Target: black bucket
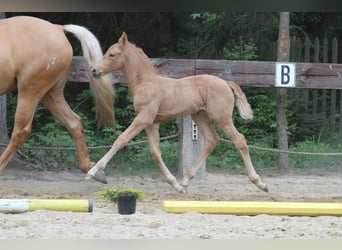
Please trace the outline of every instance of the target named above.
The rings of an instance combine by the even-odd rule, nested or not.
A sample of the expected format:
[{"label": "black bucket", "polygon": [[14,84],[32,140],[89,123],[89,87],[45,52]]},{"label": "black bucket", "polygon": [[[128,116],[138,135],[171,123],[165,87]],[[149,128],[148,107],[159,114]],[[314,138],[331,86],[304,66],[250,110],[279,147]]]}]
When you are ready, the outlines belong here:
[{"label": "black bucket", "polygon": [[134,214],[136,210],[136,197],[134,196],[121,196],[119,197],[118,198],[118,213],[121,214],[125,215]]}]

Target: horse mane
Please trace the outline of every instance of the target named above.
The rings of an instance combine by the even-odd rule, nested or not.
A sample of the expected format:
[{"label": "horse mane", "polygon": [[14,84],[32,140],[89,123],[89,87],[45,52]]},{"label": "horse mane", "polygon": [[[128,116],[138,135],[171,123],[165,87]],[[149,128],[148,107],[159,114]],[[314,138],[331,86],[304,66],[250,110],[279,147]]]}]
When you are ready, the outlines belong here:
[{"label": "horse mane", "polygon": [[159,74],[158,70],[152,65],[150,60],[148,56],[144,53],[143,49],[142,49],[134,44],[130,42],[129,41],[130,46],[137,56],[141,59],[145,66],[153,72],[153,73],[158,74]]}]

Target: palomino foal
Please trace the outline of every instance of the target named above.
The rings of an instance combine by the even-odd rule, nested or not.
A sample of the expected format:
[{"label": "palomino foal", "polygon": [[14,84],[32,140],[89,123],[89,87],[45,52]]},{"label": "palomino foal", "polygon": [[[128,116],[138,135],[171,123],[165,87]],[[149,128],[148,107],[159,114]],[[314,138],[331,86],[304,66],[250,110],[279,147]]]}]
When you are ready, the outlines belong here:
[{"label": "palomino foal", "polygon": [[[241,116],[246,119],[250,119],[254,116],[252,110],[243,92],[237,84],[225,81],[217,77],[209,75],[200,75],[187,77],[180,79],[172,79],[159,74],[151,65],[149,60],[143,51],[128,41],[127,35],[123,33],[119,40],[109,48],[102,59],[92,71],[94,76],[99,78],[114,70],[119,70],[123,72],[133,99],[136,116],[132,123],[115,141],[111,148],[88,173],[88,178],[94,178],[98,171],[102,171],[114,154],[128,143],[134,137],[143,130],[147,133],[151,154],[154,160],[159,166],[168,183],[172,185],[178,192],[185,192],[189,181],[193,178],[200,165],[214,148],[220,139],[210,122],[214,121],[234,143],[241,153],[250,181],[263,191],[268,191],[267,186],[261,181],[252,164],[246,142],[245,137],[236,130],[232,120],[233,105],[235,100]],[[180,117],[191,115],[204,137],[205,145],[203,150],[193,164],[189,168],[180,185],[176,179],[170,172],[162,159],[159,144],[159,128],[160,122]]]}]

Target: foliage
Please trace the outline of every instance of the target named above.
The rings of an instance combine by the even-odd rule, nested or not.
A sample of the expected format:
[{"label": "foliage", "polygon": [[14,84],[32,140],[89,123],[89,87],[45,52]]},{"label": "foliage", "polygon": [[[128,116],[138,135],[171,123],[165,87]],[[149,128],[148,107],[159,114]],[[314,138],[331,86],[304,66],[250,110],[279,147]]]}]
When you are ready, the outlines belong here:
[{"label": "foliage", "polygon": [[44,145],[44,147],[50,148],[53,150],[36,150],[28,151],[28,155],[37,162],[36,166],[38,169],[45,170],[49,167],[52,168],[57,168],[61,166],[65,166],[66,163],[74,162],[77,160],[73,149],[72,153],[65,150],[56,150],[56,148],[67,148],[73,146],[73,142],[71,138],[66,129],[60,129],[59,126],[61,126],[57,121],[53,121],[44,125],[39,132],[33,134],[24,144],[24,146],[29,148],[29,145]]},{"label": "foliage", "polygon": [[257,58],[257,48],[253,41],[247,42],[247,43],[243,41],[241,37],[236,41],[233,41],[232,43],[228,45],[223,48],[223,54],[224,58],[231,60],[246,60],[244,61],[252,60],[256,60]]},{"label": "foliage", "polygon": [[[289,154],[289,167],[296,169],[307,169],[320,168],[323,170],[329,170],[341,168],[341,155],[321,155],[321,153],[338,153],[342,152],[342,145],[340,144],[335,145],[333,144],[311,140],[307,140],[290,146],[289,151],[293,152]],[[232,144],[220,143],[215,149],[213,153],[208,157],[207,162],[208,170],[231,172],[230,173],[246,174],[246,170],[239,152]],[[260,170],[266,173],[270,170],[276,169],[277,159],[277,153],[261,149],[255,149],[251,146],[250,153],[253,164],[257,170]],[[268,144],[251,144],[260,148],[273,148]],[[300,154],[303,152],[307,152],[310,154]]]},{"label": "foliage", "polygon": [[291,13],[290,17],[291,23],[291,29],[292,35],[302,36],[310,32],[313,37],[318,35],[317,31],[319,32],[321,31],[318,31],[317,27],[324,17],[324,14],[319,12],[315,12],[297,13],[293,12],[295,13]]},{"label": "foliage", "polygon": [[[162,154],[163,159],[165,163],[171,171],[175,172],[177,170],[178,160],[178,142],[176,141],[164,141],[160,143],[160,147]],[[149,169],[154,168],[154,169],[158,168],[157,164],[155,163],[150,155],[150,151],[148,147],[143,147],[141,151],[135,156],[136,158],[136,166],[142,169]],[[135,170],[132,166],[131,171]]]},{"label": "foliage", "polygon": [[123,129],[128,127],[132,122],[134,118],[135,114],[134,109],[132,103],[133,103],[133,99],[131,95],[130,95],[126,84],[117,84],[116,88],[115,89],[116,94],[115,97],[115,113],[117,120],[118,123],[119,121],[119,129]]},{"label": "foliage", "polygon": [[252,107],[254,116],[252,120],[243,120],[240,116],[236,109],[233,115],[234,123],[236,127],[241,133],[245,135],[249,142],[262,142],[266,143],[268,142],[272,145],[276,139],[276,130],[275,113],[276,109],[275,94],[275,89],[259,88],[243,88],[244,91]]},{"label": "foliage", "polygon": [[16,105],[17,100],[16,96],[17,95],[13,93],[9,93],[6,95],[7,109],[7,126],[9,135],[11,134],[14,124],[14,116]]},{"label": "foliage", "polygon": [[136,197],[137,200],[143,200],[147,198],[147,196],[143,191],[136,189],[127,187],[123,187],[123,188],[112,189],[110,188],[106,188],[103,190],[99,192],[98,192],[104,200],[109,201],[115,203],[117,203],[119,197],[129,196],[133,196]]},{"label": "foliage", "polygon": [[214,13],[210,12],[190,13],[188,20],[183,18],[184,23],[181,27],[180,32],[174,31],[177,38],[174,43],[167,44],[168,47],[163,47],[163,52],[165,57],[190,58],[200,58],[223,59],[225,55],[232,56],[237,59],[241,60],[236,53],[243,54],[241,48],[248,50],[247,54],[249,60],[251,54],[255,60],[257,54],[253,52],[259,51],[258,58],[266,59],[269,49],[271,43],[277,39],[278,29],[277,21],[278,13],[261,13],[257,14],[253,13],[225,12]]},{"label": "foliage", "polygon": [[293,154],[289,156],[290,165],[297,168],[312,168],[316,167],[333,168],[340,165],[341,160],[341,156],[331,156],[327,157],[327,156],[323,157],[320,155],[315,155],[314,153],[338,153],[342,152],[342,144],[336,145],[332,145],[327,143],[321,142],[316,142],[312,140],[307,140],[302,142],[297,143],[294,147],[290,147],[290,150],[297,152],[309,152],[314,154],[310,155],[301,155]]}]

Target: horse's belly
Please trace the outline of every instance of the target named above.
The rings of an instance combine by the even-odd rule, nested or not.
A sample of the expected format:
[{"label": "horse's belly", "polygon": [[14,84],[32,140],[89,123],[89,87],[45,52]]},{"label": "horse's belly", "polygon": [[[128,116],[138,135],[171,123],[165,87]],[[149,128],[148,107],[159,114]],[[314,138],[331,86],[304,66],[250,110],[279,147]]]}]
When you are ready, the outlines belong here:
[{"label": "horse's belly", "polygon": [[182,117],[196,113],[202,110],[205,110],[205,104],[199,99],[194,100],[188,99],[184,99],[181,101],[175,102],[165,103],[161,106],[158,113],[156,117],[156,121],[163,121],[175,119],[181,117]]}]

